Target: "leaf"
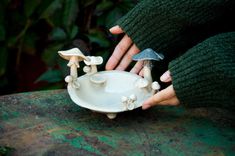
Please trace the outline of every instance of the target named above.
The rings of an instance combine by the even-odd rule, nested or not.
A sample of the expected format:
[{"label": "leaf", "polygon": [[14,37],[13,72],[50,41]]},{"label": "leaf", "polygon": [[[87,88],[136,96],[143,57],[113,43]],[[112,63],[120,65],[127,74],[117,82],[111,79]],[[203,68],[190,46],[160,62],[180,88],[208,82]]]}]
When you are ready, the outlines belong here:
[{"label": "leaf", "polygon": [[100,46],[106,48],[110,46],[110,44],[109,40],[105,37],[104,33],[97,29],[91,29],[89,32],[89,34],[87,36],[92,43],[96,43]]},{"label": "leaf", "polygon": [[117,7],[115,8],[108,13],[105,19],[105,21],[106,27],[110,27],[114,25],[116,21],[122,17],[123,16],[123,12],[122,9],[121,9]]},{"label": "leaf", "polygon": [[61,0],[46,0],[48,1],[43,1],[41,2],[39,8],[38,6],[37,13],[39,14],[41,18],[44,18],[52,15],[53,13],[54,15],[55,10],[59,9],[57,8],[62,8]]},{"label": "leaf", "polygon": [[44,18],[46,19],[53,15],[54,14],[58,13],[58,10],[62,9],[63,5],[62,4],[62,0],[44,0],[40,6],[38,13],[40,14],[40,18]]},{"label": "leaf", "polygon": [[35,55],[36,53],[36,43],[37,37],[35,33],[33,32],[29,33],[26,33],[24,37],[24,39],[23,52],[24,52],[31,55]]},{"label": "leaf", "polygon": [[79,30],[78,26],[74,25],[73,26],[72,28],[69,36],[70,36],[70,39],[74,39],[78,33],[79,31]]},{"label": "leaf", "polygon": [[6,71],[7,65],[7,61],[8,55],[6,47],[0,47],[0,76],[4,75]]},{"label": "leaf", "polygon": [[63,17],[62,15],[63,20],[63,24],[67,30],[68,32],[69,30],[69,29],[72,23],[76,20],[78,12],[78,4],[77,0],[65,0],[64,4]]},{"label": "leaf", "polygon": [[112,6],[114,5],[113,2],[105,0],[102,1],[102,2],[97,5],[96,10],[98,12],[102,12],[106,10],[111,9]]},{"label": "leaf", "polygon": [[24,0],[24,15],[25,13],[26,17],[30,17],[34,12],[36,8],[40,3],[40,0]]},{"label": "leaf", "polygon": [[86,7],[95,3],[96,3],[97,0],[83,0],[83,7]]},{"label": "leaf", "polygon": [[69,74],[69,69],[67,65],[68,63],[68,61],[61,58],[60,57],[57,61],[59,68],[63,75],[63,77],[64,77]]},{"label": "leaf", "polygon": [[42,59],[48,66],[52,67],[56,65],[58,56],[58,51],[61,50],[64,45],[65,44],[52,44],[54,45],[50,45],[47,49],[46,48],[42,55]]},{"label": "leaf", "polygon": [[57,27],[53,29],[50,35],[50,39],[55,41],[64,40],[65,40],[67,36],[65,32],[62,28]]},{"label": "leaf", "polygon": [[41,81],[45,81],[51,83],[59,82],[63,80],[63,76],[61,71],[60,70],[52,69],[54,70],[50,69],[48,70],[39,77],[36,81],[36,83]]}]

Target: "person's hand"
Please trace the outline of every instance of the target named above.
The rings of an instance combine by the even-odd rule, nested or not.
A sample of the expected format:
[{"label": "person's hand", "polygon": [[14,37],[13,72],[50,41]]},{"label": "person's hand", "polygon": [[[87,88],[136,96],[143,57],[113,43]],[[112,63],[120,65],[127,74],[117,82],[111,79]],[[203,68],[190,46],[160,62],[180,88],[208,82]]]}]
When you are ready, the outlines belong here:
[{"label": "person's hand", "polygon": [[[123,38],[121,40],[116,46],[112,55],[109,59],[106,65],[106,70],[125,70],[132,61],[132,56],[136,54],[140,51],[137,46],[133,43],[132,39],[125,34]],[[143,63],[141,62],[137,62],[130,72],[137,73],[138,73],[141,71]],[[123,32],[123,31],[119,26],[115,26],[111,28],[110,31],[113,34],[122,34]]]},{"label": "person's hand", "polygon": [[[176,96],[173,86],[174,85],[171,85],[166,88],[167,89],[162,90],[151,97],[144,102],[142,106],[142,109],[145,110],[153,106],[158,105],[164,105],[175,106],[180,104],[179,100]],[[172,78],[170,74],[170,72],[169,70],[163,74],[160,78],[161,81],[164,82],[171,82],[172,80]]]}]

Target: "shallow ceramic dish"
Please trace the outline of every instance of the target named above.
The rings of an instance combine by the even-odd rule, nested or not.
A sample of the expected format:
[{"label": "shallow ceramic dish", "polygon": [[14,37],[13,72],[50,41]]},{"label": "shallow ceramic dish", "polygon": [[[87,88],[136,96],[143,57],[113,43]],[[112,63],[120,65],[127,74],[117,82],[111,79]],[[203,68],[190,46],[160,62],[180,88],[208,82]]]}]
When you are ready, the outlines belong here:
[{"label": "shallow ceramic dish", "polygon": [[[84,56],[79,49],[75,48],[70,50],[64,51],[59,51],[60,56],[65,59],[69,60],[68,66],[70,67],[70,75],[65,78],[65,80],[68,84],[67,89],[70,96],[73,102],[82,107],[89,109],[93,111],[104,113],[111,119],[115,118],[117,113],[125,111],[129,111],[134,109],[140,107],[144,101],[158,91],[161,88],[157,82],[152,82],[151,72],[148,66],[144,73],[144,78],[138,75],[129,72],[121,71],[104,71],[98,72],[96,66],[102,63],[103,61],[101,57],[88,56]],[[87,65],[82,69],[86,74],[77,78],[77,68],[79,68],[79,61],[83,61]]]}]

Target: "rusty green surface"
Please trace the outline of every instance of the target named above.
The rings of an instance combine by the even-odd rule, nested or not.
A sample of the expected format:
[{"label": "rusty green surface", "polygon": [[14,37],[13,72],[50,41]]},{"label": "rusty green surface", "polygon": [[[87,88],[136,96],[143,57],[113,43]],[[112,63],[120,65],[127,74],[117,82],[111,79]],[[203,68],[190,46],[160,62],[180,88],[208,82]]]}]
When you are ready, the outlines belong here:
[{"label": "rusty green surface", "polygon": [[173,155],[186,155],[184,156],[193,155],[235,155],[235,117],[231,111],[219,109],[192,109],[188,110],[178,107],[158,107],[145,111],[138,109],[130,112],[120,113],[115,120],[108,119],[105,115],[97,113],[81,108],[72,102],[65,90],[56,90],[52,91],[47,91],[24,93],[4,96],[0,97],[0,146],[14,149],[14,154],[23,155],[120,155],[128,155],[132,156],[151,155]]}]

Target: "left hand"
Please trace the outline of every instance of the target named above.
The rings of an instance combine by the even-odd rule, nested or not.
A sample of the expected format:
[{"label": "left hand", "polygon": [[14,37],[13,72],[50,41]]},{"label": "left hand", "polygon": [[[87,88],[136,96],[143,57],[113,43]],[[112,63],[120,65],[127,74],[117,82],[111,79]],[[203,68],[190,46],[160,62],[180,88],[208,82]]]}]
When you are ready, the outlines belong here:
[{"label": "left hand", "polygon": [[[158,105],[162,105],[175,106],[180,104],[179,100],[176,96],[173,86],[174,85],[171,85],[157,93],[145,101],[142,106],[142,109],[145,110],[153,106]],[[160,79],[163,82],[171,82],[172,80],[172,78],[170,74],[170,72],[169,70],[163,74]]]}]

